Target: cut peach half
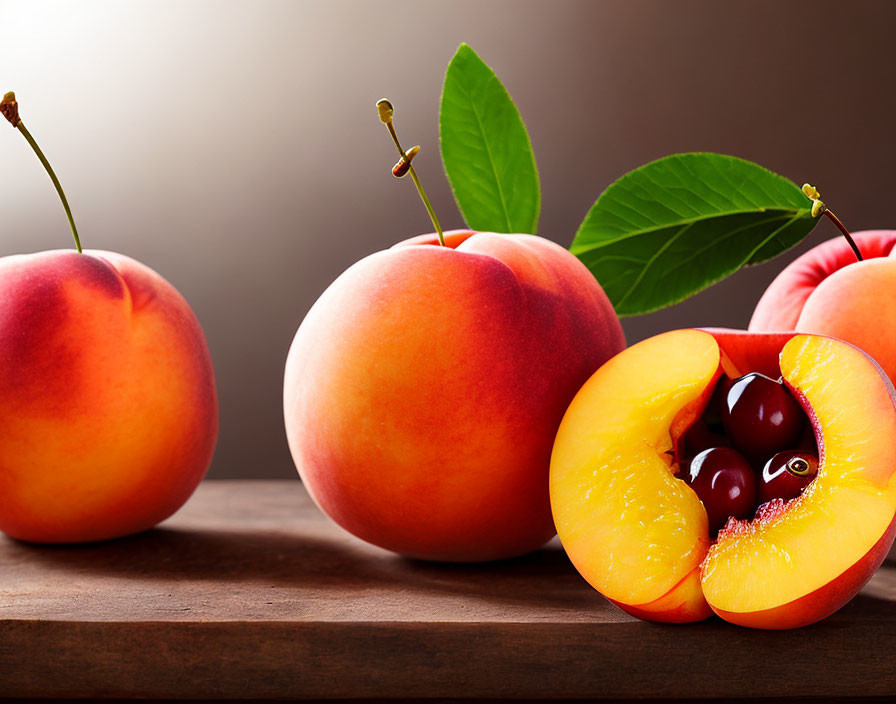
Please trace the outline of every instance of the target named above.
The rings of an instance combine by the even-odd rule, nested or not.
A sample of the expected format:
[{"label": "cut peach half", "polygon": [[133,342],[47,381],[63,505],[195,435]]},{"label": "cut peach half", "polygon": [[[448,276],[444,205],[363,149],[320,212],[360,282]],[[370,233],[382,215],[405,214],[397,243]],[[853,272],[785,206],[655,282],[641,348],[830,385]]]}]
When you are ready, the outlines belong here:
[{"label": "cut peach half", "polygon": [[[659,335],[632,346],[604,364],[578,392],[563,419],[554,445],[550,475],[551,502],[558,534],[573,564],[591,585],[627,612],[648,620],[679,622],[700,620],[715,612],[730,622],[761,628],[799,627],[824,618],[850,600],[882,562],[896,533],[896,404],[891,386],[876,363],[857,348],[835,339],[805,334],[753,334],[724,330],[681,330]],[[672,451],[680,435],[700,416],[723,369],[731,377],[755,371],[782,376],[813,423],[820,452],[818,476],[798,499],[765,505],[753,521],[732,521],[715,542],[710,539],[704,506],[687,484],[678,479]]]}]

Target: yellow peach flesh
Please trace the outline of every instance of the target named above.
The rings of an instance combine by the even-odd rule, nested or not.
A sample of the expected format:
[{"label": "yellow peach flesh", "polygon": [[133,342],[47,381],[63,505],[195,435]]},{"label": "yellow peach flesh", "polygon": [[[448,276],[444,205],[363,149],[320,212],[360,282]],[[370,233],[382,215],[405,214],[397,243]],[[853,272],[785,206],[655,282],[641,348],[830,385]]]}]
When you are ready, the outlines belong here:
[{"label": "yellow peach flesh", "polygon": [[879,371],[870,358],[848,344],[829,338],[797,335],[785,345],[780,356],[782,376],[797,393],[803,396],[823,431],[823,456],[818,476],[803,495],[769,517],[739,524],[734,531],[723,532],[704,562],[702,584],[705,597],[714,610],[726,612],[726,617],[771,609],[795,601],[834,581],[868,553],[890,526],[896,511],[896,481],[893,474],[893,459],[896,455],[896,416],[892,400]]},{"label": "yellow peach flesh", "polygon": [[660,335],[630,347],[603,365],[581,389],[566,413],[554,445],[550,477],[551,500],[558,534],[570,559],[585,578],[606,597],[618,603],[633,606],[646,605],[666,595],[701,563],[709,545],[706,512],[694,493],[675,476],[665,453],[673,446],[669,430],[680,410],[700,399],[720,368],[720,348],[709,334],[694,330],[680,330]]}]

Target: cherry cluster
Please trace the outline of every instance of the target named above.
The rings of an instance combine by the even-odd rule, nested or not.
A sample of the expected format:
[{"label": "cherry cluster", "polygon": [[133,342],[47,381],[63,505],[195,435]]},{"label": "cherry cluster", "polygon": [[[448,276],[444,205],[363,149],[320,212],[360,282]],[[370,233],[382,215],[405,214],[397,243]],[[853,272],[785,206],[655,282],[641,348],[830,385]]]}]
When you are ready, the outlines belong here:
[{"label": "cherry cluster", "polygon": [[708,518],[710,534],[714,537],[730,518],[748,519],[753,517],[758,507],[774,499],[788,500],[799,496],[817,474],[818,450],[808,418],[782,381],[757,373],[751,373],[733,380],[722,375],[704,415],[684,434],[679,443],[679,477],[691,486],[704,505]]}]

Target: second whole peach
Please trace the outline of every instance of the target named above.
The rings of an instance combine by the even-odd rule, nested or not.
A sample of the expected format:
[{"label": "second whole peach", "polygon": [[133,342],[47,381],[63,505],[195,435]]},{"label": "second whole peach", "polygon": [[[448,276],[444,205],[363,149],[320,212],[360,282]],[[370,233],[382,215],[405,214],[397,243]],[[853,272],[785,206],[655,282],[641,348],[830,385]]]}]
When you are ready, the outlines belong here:
[{"label": "second whole peach", "polygon": [[588,270],[565,249],[541,237],[460,231],[445,234],[446,246],[439,246],[435,235],[417,238],[361,260],[339,277],[312,307],[297,332],[285,366],[284,411],[290,449],[304,484],[321,509],[341,526],[366,541],[408,556],[447,561],[481,561],[516,556],[533,550],[555,535],[548,494],[548,467],[553,439],[566,407],[580,386],[601,364],[625,347],[622,329],[609,300]]}]

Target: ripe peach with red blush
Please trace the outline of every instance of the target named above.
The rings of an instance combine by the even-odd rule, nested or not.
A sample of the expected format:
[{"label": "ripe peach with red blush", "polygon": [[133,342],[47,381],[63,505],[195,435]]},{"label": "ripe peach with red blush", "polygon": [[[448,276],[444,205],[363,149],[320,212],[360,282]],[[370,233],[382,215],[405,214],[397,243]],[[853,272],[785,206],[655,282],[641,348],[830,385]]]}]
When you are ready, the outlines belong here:
[{"label": "ripe peach with red blush", "polygon": [[108,539],[146,530],[171,515],[188,499],[208,468],[217,436],[217,399],[211,359],[202,329],[184,298],[156,272],[126,256],[110,252],[72,250],[0,257],[0,423],[5,429],[0,447],[0,530],[14,537],[35,542],[78,542]]},{"label": "ripe peach with red blush", "polygon": [[547,485],[551,447],[563,413],[580,386],[602,363],[625,347],[621,326],[606,296],[586,268],[564,248],[538,236],[458,231],[445,233],[442,247],[435,235],[417,238],[361,260],[338,278],[311,308],[296,334],[287,359],[284,386],[284,411],[289,446],[305,487],[323,511],[344,528],[368,542],[409,556],[450,561],[480,561],[519,555],[539,547],[554,535]]},{"label": "ripe peach with red blush", "polygon": [[39,542],[68,543],[115,538],[148,529],[174,513],[189,497],[208,469],[217,436],[218,410],[213,368],[203,331],[185,299],[155,271],[123,255],[101,251],[81,251],[80,237],[60,183],[20,118],[14,94],[8,92],[0,103],[0,112],[23,134],[48,171],[68,217],[78,251],[55,251],[0,257],[0,439],[0,530],[18,539]]}]

